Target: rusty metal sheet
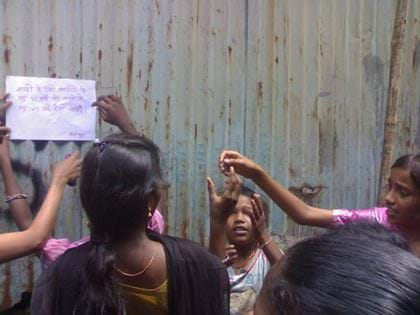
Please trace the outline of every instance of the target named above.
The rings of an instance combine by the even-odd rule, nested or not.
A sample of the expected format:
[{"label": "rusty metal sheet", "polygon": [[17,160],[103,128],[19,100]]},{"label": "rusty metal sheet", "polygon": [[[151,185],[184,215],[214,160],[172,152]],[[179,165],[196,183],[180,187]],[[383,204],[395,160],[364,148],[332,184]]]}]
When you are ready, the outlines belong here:
[{"label": "rusty metal sheet", "polygon": [[[329,208],[367,207],[375,204],[383,135],[383,123],[389,77],[391,36],[396,4],[394,0],[337,1],[333,0],[208,0],[118,0],[0,0],[0,76],[19,75],[96,79],[99,94],[116,92],[121,95],[137,128],[156,141],[162,151],[165,172],[169,185],[163,207],[168,233],[193,239],[206,244],[208,240],[208,212],[205,176],[211,176],[220,187],[224,180],[216,168],[217,157],[224,148],[239,150],[257,161],[290,190],[311,204]],[[410,0],[399,118],[399,138],[397,154],[420,150],[420,92],[418,88],[420,56],[420,0]],[[21,185],[30,194],[35,214],[45,193],[54,163],[76,148],[84,153],[89,143],[22,141],[11,144],[11,151]],[[0,310],[19,300],[20,293],[31,288],[40,268],[37,258],[32,256],[0,266]],[[76,189],[68,189],[61,206],[54,236],[76,239],[88,233]],[[298,226],[292,223],[283,212],[271,203],[271,231],[291,241],[315,233],[315,229]],[[15,230],[14,224],[6,214],[0,216],[0,232]],[[102,137],[116,129],[98,121],[97,128],[98,136]]]}]

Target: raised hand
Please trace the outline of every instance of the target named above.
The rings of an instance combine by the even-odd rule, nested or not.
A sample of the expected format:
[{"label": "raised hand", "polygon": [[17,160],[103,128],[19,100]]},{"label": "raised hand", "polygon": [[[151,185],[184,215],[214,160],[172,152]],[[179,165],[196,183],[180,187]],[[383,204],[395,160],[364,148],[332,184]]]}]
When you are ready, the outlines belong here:
[{"label": "raised hand", "polygon": [[223,263],[228,267],[235,263],[235,261],[238,257],[238,254],[234,244],[227,244],[225,247],[225,259],[223,259]]},{"label": "raised hand", "polygon": [[7,127],[1,126],[0,129],[0,163],[4,161],[8,161],[10,159],[9,144],[9,135],[10,129]]},{"label": "raised hand", "polygon": [[4,126],[4,115],[7,109],[12,103],[11,101],[7,101],[9,94],[5,94],[5,95],[0,96],[0,147],[0,163],[5,162],[10,162],[9,142],[10,130],[8,127]]},{"label": "raised hand", "polygon": [[65,159],[57,163],[54,169],[52,181],[52,184],[56,184],[64,186],[70,181],[77,179],[80,175],[81,169],[81,160],[79,152],[75,152],[70,155]]},{"label": "raised hand", "polygon": [[243,176],[254,180],[258,173],[262,170],[260,166],[251,160],[242,155],[238,152],[234,151],[228,151],[224,150],[220,155],[218,164],[219,168],[224,175],[228,176],[229,174],[230,167],[233,167],[237,173]]},{"label": "raised hand", "polygon": [[96,102],[93,103],[92,106],[96,106],[101,117],[104,121],[116,126],[123,132],[127,134],[138,134],[138,133],[121,100],[118,96],[114,95],[110,95],[106,96],[99,96]]},{"label": "raised hand", "polygon": [[228,216],[229,216],[230,212],[236,205],[238,201],[240,194],[242,184],[242,180],[235,172],[234,168],[232,166],[229,171],[228,178],[225,183],[224,193],[220,196],[217,194],[215,186],[213,182],[210,177],[207,177],[208,190],[209,194],[210,210],[210,217],[212,222],[219,225],[224,225]]},{"label": "raised hand", "polygon": [[7,100],[7,99],[9,95],[10,94],[7,94],[0,96],[0,113],[3,113],[12,103],[12,102]]},{"label": "raised hand", "polygon": [[256,239],[264,253],[271,265],[275,264],[278,261],[285,255],[280,248],[275,243],[267,230],[267,219],[268,219],[265,215],[263,202],[259,194],[254,194],[251,199],[252,209],[253,210],[248,213],[251,219],[253,226]]},{"label": "raised hand", "polygon": [[252,207],[252,211],[249,211],[248,215],[250,216],[252,222],[256,237],[258,239],[264,238],[267,234],[267,228],[266,230],[267,223],[267,219],[264,212],[264,208],[262,200],[260,195],[258,194],[253,194],[253,196],[251,200]]}]

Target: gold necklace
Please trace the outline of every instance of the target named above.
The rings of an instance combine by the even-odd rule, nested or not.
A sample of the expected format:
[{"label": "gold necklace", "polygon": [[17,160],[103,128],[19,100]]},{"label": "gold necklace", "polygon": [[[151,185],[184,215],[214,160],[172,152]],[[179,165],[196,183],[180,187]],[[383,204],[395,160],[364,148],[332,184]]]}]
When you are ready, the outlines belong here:
[{"label": "gold necklace", "polygon": [[145,267],[145,268],[140,271],[136,273],[128,273],[124,272],[118,268],[114,265],[113,267],[116,271],[125,276],[130,277],[134,277],[139,276],[146,272],[149,269],[153,262],[155,257],[156,251],[154,248],[153,254],[150,260],[146,266]]},{"label": "gold necklace", "polygon": [[251,253],[240,265],[234,265],[236,264],[231,265],[237,270],[240,270],[241,269],[248,264],[248,263],[253,257],[258,249],[258,248],[256,249],[252,252]]}]

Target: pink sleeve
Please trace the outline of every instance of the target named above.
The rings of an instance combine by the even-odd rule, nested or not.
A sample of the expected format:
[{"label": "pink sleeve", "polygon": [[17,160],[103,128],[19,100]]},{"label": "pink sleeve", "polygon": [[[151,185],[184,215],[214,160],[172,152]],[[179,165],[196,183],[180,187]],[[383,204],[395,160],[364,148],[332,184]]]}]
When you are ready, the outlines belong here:
[{"label": "pink sleeve", "polygon": [[374,207],[375,208],[363,209],[356,209],[352,210],[342,209],[337,209],[333,210],[333,221],[332,226],[336,226],[359,220],[375,221],[381,224],[388,226],[389,224],[387,218],[386,212],[386,208],[382,208]]},{"label": "pink sleeve", "polygon": [[[43,247],[40,254],[40,259],[44,270],[53,262],[67,250],[81,245],[85,243],[91,239],[87,236],[77,241],[71,242],[67,239],[56,239],[52,238],[47,241]],[[158,209],[156,209],[153,215],[148,224],[148,228],[153,230],[161,234],[165,231],[165,223],[162,215]]]},{"label": "pink sleeve", "polygon": [[157,208],[154,212],[153,216],[150,219],[148,223],[148,228],[155,231],[161,234],[163,234],[165,229],[165,223],[163,217],[161,213]]},{"label": "pink sleeve", "polygon": [[79,240],[74,242],[70,242],[70,240],[66,239],[56,239],[52,238],[47,241],[43,247],[40,254],[40,259],[44,270],[53,262],[67,250],[81,245],[89,241],[90,237],[87,236]]}]

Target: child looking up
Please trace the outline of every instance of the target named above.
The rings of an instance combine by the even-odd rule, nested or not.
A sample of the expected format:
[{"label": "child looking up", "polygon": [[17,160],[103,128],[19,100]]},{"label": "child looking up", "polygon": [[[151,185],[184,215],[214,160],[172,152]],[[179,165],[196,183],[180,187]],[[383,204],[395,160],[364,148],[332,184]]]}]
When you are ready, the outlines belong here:
[{"label": "child looking up", "polygon": [[248,188],[242,186],[241,180],[232,167],[231,168],[225,190],[221,196],[217,195],[215,187],[211,179],[207,177],[210,206],[210,237],[209,250],[222,259],[225,257],[225,245],[227,240],[230,244],[227,248],[231,255],[230,265],[227,269],[231,286],[230,301],[230,314],[251,314],[253,309],[257,295],[261,288],[265,276],[272,265],[282,258],[282,254],[267,231],[268,208],[262,197]]},{"label": "child looking up", "polygon": [[397,159],[391,168],[388,191],[385,197],[386,207],[375,207],[370,209],[356,210],[351,211],[343,209],[332,210],[314,207],[308,205],[290,192],[274,179],[259,165],[235,151],[223,151],[219,159],[219,168],[228,175],[230,167],[234,167],[239,174],[251,179],[295,222],[304,225],[323,227],[329,227],[360,219],[367,219],[378,222],[386,226],[395,228],[402,232],[409,242],[410,250],[420,257],[420,154],[412,154],[403,156]]}]

